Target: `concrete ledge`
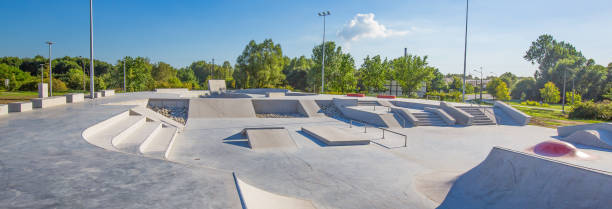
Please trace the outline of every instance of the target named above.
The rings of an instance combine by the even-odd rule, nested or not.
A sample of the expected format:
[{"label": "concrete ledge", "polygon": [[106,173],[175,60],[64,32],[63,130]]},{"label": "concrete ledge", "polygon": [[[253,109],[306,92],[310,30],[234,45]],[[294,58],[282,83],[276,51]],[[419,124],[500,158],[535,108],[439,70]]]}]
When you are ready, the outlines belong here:
[{"label": "concrete ledge", "polygon": [[445,102],[441,102],[440,105],[441,108],[455,119],[457,124],[464,125],[472,125],[475,117],[466,112],[458,108],[457,108],[450,104]]},{"label": "concrete ledge", "polygon": [[102,90],[101,93],[102,93],[102,97],[106,97],[115,95],[115,90]]},{"label": "concrete ledge", "polygon": [[[101,92],[94,92],[94,98],[98,98],[102,97],[101,94]],[[91,96],[89,94],[84,97],[86,98],[90,98],[91,100]]]},{"label": "concrete ledge", "polygon": [[404,118],[414,126],[418,126],[418,118],[417,118],[407,109],[399,107],[394,107],[396,108],[392,108],[392,110],[393,112],[398,114],[402,117]]},{"label": "concrete ledge", "polygon": [[161,88],[159,89],[155,89],[155,92],[160,93],[180,93],[190,91],[186,88]]},{"label": "concrete ledge", "polygon": [[443,110],[438,108],[433,108],[425,107],[425,109],[424,110],[436,113],[439,116],[449,125],[454,125],[456,122],[456,120]]},{"label": "concrete ledge", "polygon": [[283,92],[266,92],[266,97],[284,97],[285,95],[285,93]]},{"label": "concrete ledge", "polygon": [[494,107],[498,107],[511,117],[517,122],[522,125],[527,125],[529,122],[531,118],[532,117],[528,115],[503,102],[499,101],[495,101]]},{"label": "concrete ledge", "polygon": [[83,102],[84,100],[84,93],[73,93],[69,94],[66,94],[66,102],[69,103],[74,103]]},{"label": "concrete ledge", "polygon": [[37,98],[31,99],[33,109],[34,108],[44,108],[66,104],[66,98],[63,96],[54,96],[56,97]]},{"label": "concrete ledge", "polygon": [[32,102],[14,102],[8,104],[8,111],[11,112],[20,112],[31,111],[32,109]]},{"label": "concrete ledge", "polygon": [[8,112],[9,108],[8,105],[4,104],[0,104],[0,116],[3,115],[4,115],[8,114],[9,110]]},{"label": "concrete ledge", "polygon": [[351,145],[366,145],[370,143],[370,140],[362,136],[338,127],[324,126],[312,126],[310,127],[302,127],[302,131],[312,136],[328,145],[332,146]]}]

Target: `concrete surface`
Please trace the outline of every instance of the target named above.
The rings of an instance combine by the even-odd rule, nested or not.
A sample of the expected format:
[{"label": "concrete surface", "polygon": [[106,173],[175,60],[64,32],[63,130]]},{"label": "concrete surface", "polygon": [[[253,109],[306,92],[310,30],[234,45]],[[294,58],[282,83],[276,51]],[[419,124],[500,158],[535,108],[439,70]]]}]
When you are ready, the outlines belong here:
[{"label": "concrete surface", "polygon": [[505,103],[500,101],[496,101],[493,106],[502,109],[505,113],[511,117],[518,123],[522,125],[527,125],[529,122],[531,118],[532,117],[528,115]]},{"label": "concrete surface", "polygon": [[291,149],[295,149],[296,147],[295,143],[291,137],[286,129],[282,128],[248,128],[244,131],[248,139],[249,145],[253,150],[262,151],[275,151]]},{"label": "concrete surface", "polygon": [[608,198],[612,193],[612,177],[609,173],[557,161],[518,151],[495,147],[483,162],[457,179],[445,200],[438,208],[568,208],[608,208],[612,203],[612,199]]},{"label": "concrete surface", "polygon": [[103,90],[101,91],[102,97],[106,97],[115,95],[115,90]]},{"label": "concrete surface", "polygon": [[244,203],[245,208],[254,209],[314,209],[316,208],[313,203],[307,200],[303,200],[295,198],[285,196],[265,191],[246,183],[235,176],[235,180],[240,192],[241,198]]},{"label": "concrete surface", "polygon": [[70,93],[65,95],[66,97],[66,103],[76,103],[83,102],[84,100],[84,93]]},{"label": "concrete surface", "polygon": [[285,93],[283,92],[266,92],[266,97],[284,97],[285,95]]},{"label": "concrete surface", "polygon": [[9,108],[7,104],[0,104],[0,116],[3,115],[7,115],[9,111]]},{"label": "concrete surface", "polygon": [[427,111],[433,112],[439,116],[445,121],[447,125],[454,125],[456,122],[456,120],[442,109],[438,108],[433,108],[425,107],[424,110]]},{"label": "concrete surface", "polygon": [[8,104],[8,111],[11,112],[22,112],[31,111],[32,109],[32,102],[14,102]]},{"label": "concrete surface", "polygon": [[466,112],[460,109],[455,107],[453,104],[445,102],[440,102],[440,108],[450,115],[454,118],[457,124],[464,125],[472,125],[475,117]]},{"label": "concrete surface", "polygon": [[[167,132],[171,140],[165,141],[152,153],[139,150],[142,154],[131,154],[122,149],[108,150],[89,143],[82,136],[90,133],[87,129],[116,115],[125,114],[120,121],[101,130],[111,148],[113,135],[108,132],[120,133],[146,114],[130,114],[130,110],[149,98],[181,98],[180,94],[145,92],[119,94],[75,104],[4,116],[0,122],[0,176],[7,185],[0,188],[0,208],[241,208],[242,204],[232,173],[239,173],[240,180],[259,190],[287,197],[309,201],[318,208],[437,208],[446,198],[447,194],[462,173],[470,172],[485,159],[493,147],[497,146],[528,153],[539,143],[559,139],[554,129],[531,126],[500,125],[484,126],[424,126],[390,129],[408,136],[408,144],[404,147],[404,137],[386,132],[384,140],[380,129],[368,127],[366,134],[362,125],[356,124],[349,128],[348,121],[342,118],[318,117],[288,118],[255,118],[252,103],[247,99],[217,99],[213,103],[201,98],[190,99],[190,118],[182,132]],[[253,152],[239,132],[248,127],[284,127],[297,148],[291,151]],[[579,189],[589,182],[608,181],[587,176],[578,181],[563,182],[564,177],[558,173],[569,169],[559,169],[554,172],[555,178],[545,188],[566,184],[579,190],[560,190],[550,195],[572,198],[569,194],[582,193],[576,198],[591,197],[585,200],[569,199],[568,206],[599,206],[607,204],[606,191],[596,188]],[[539,159],[561,162],[604,172],[612,172],[612,153],[608,150],[576,145],[577,150],[595,157],[589,160],[565,157],[539,157]],[[370,140],[371,144],[358,146],[330,146],[304,132],[301,127],[322,126],[346,131],[346,135],[353,135]],[[452,206],[460,202],[459,208],[474,208],[508,202],[523,207],[525,198],[533,198],[533,193],[515,192],[503,199],[497,199],[493,196],[477,199],[451,194],[458,201],[443,203]],[[322,104],[347,97],[341,95],[299,96]],[[436,106],[434,101],[411,99],[397,99],[398,102],[414,103]],[[509,173],[504,166],[491,166],[490,175]],[[515,171],[525,173],[534,172],[532,166],[517,166]],[[503,194],[503,185],[487,190],[494,194]],[[553,174],[546,173],[534,179],[546,179]],[[520,184],[517,188],[529,190],[531,187]],[[490,182],[507,182],[490,178]],[[462,186],[463,191],[475,191]],[[534,203],[535,208],[542,206]]]},{"label": "concrete surface", "polygon": [[36,98],[31,99],[33,109],[34,108],[44,108],[61,105],[66,104],[66,97],[64,96],[52,96],[54,97]]},{"label": "concrete surface", "polygon": [[271,99],[253,99],[252,102],[253,107],[256,114],[264,114],[268,113],[281,114],[301,114],[305,116],[300,109],[302,109],[298,100],[293,100]]},{"label": "concrete surface", "polygon": [[606,130],[598,129],[588,129],[584,130],[580,130],[573,133],[568,136],[561,138],[563,140],[568,142],[573,143],[590,146],[607,149],[612,150],[612,133]]},{"label": "concrete surface", "polygon": [[227,89],[225,80],[208,80],[208,90],[212,93],[219,93],[227,91],[225,90]]}]

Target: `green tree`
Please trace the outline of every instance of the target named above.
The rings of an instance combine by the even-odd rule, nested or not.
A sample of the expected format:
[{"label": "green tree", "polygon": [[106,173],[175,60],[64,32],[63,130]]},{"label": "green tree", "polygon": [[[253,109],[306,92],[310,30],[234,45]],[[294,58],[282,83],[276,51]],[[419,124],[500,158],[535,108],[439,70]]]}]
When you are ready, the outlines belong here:
[{"label": "green tree", "polygon": [[80,69],[70,69],[66,74],[64,77],[65,77],[64,81],[67,85],[68,88],[73,89],[83,89],[83,80],[84,76],[82,70]]},{"label": "green tree", "polygon": [[515,99],[519,99],[523,100],[527,99],[532,100],[536,100],[537,98],[538,92],[536,87],[536,83],[535,79],[531,78],[525,78],[520,80],[515,84],[515,85],[511,92],[511,97]]},{"label": "green tree", "polygon": [[580,103],[582,102],[582,98],[580,94],[577,93],[575,94],[570,91],[571,92],[566,92],[566,104],[573,104]]},{"label": "green tree", "polygon": [[1,83],[0,85],[4,86],[4,79],[9,79],[9,90],[15,90],[19,89],[22,84],[29,81],[33,79],[30,75],[29,73],[21,71],[21,70],[13,65],[9,65],[4,63],[0,63],[0,79]]},{"label": "green tree", "polygon": [[355,74],[355,67],[354,60],[350,54],[342,54],[341,57],[340,65],[338,69],[330,72],[330,77],[329,84],[330,90],[343,93],[347,92],[352,91],[356,88],[357,80]]},{"label": "green tree", "polygon": [[494,77],[493,78],[492,77],[488,83],[487,83],[485,88],[489,94],[495,97],[497,96],[497,89],[496,89],[498,85],[502,82],[504,82],[501,79]]},{"label": "green tree", "polygon": [[386,90],[384,85],[388,82],[387,78],[390,71],[390,63],[386,59],[382,61],[379,55],[378,55],[371,58],[367,56],[358,72],[363,85],[367,91],[373,90],[376,92],[381,92]]},{"label": "green tree", "polygon": [[440,92],[445,91],[448,89],[448,85],[445,80],[443,74],[439,72],[440,71],[436,68],[434,68],[433,73],[433,77],[429,83],[428,81],[427,91],[436,91]]},{"label": "green tree", "polygon": [[495,89],[496,89],[496,98],[499,100],[506,101],[510,99],[510,96],[509,91],[505,82],[500,82]]},{"label": "green tree", "polygon": [[553,82],[549,82],[544,85],[544,88],[540,89],[540,94],[545,103],[555,103],[559,102],[560,98],[560,94],[559,90],[555,85]]},{"label": "green tree", "polygon": [[[325,84],[325,89],[329,89],[330,85],[332,85],[329,81],[333,82],[332,75],[339,75],[335,72],[339,71],[340,67],[342,63],[343,55],[342,50],[340,46],[336,46],[335,42],[325,42]],[[313,48],[311,58],[314,64],[311,69],[307,74],[308,78],[308,86],[314,88],[313,91],[320,91],[321,83],[321,73],[323,56],[322,45],[318,45]]]},{"label": "green tree", "polygon": [[508,88],[512,88],[517,81],[518,81],[518,77],[510,72],[505,72],[507,73],[502,74],[499,78],[506,83],[506,84]]},{"label": "green tree", "polygon": [[307,74],[310,69],[314,64],[311,59],[309,59],[304,56],[300,56],[299,58],[294,58],[287,62],[288,64],[284,67],[283,72],[286,76],[287,84],[291,86],[295,89],[299,89],[304,90],[308,87],[307,84]]},{"label": "green tree", "polygon": [[282,72],[284,61],[281,47],[279,44],[275,44],[271,39],[267,39],[259,44],[253,40],[248,43],[241,55],[237,58],[236,69],[234,73],[234,77],[238,82],[239,86],[243,88],[271,88],[280,86],[285,78],[285,76]]},{"label": "green tree", "polygon": [[397,58],[392,61],[392,70],[394,75],[394,79],[398,81],[398,82],[402,88],[404,95],[411,94],[420,88],[423,84],[428,82],[433,78],[433,74],[434,68],[428,66],[427,60],[427,56],[422,57],[414,55],[409,55]]},{"label": "green tree", "polygon": [[166,63],[162,62],[158,62],[152,66],[152,68],[151,72],[152,76],[155,81],[162,82],[168,81],[168,80],[176,77],[177,71],[170,65]]},{"label": "green tree", "polygon": [[523,58],[525,59],[533,64],[539,64],[538,69],[535,74],[535,78],[538,84],[537,86],[540,87],[545,83],[552,80],[553,73],[550,72],[560,59],[574,57],[573,59],[577,60],[579,64],[585,61],[581,52],[577,51],[574,46],[569,43],[556,41],[551,35],[545,34],[540,36],[539,36],[537,40],[533,42]]}]

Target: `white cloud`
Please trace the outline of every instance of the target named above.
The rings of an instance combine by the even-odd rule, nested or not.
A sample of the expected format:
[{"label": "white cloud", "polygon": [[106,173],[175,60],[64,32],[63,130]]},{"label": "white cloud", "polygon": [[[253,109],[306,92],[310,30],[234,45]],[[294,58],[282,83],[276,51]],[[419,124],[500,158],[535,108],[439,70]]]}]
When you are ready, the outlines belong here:
[{"label": "white cloud", "polygon": [[354,41],[365,38],[385,38],[391,36],[402,36],[407,35],[410,31],[397,31],[388,29],[377,21],[373,19],[375,15],[373,13],[363,14],[358,13],[349,23],[344,25],[340,31],[338,32],[338,36],[347,41]]}]

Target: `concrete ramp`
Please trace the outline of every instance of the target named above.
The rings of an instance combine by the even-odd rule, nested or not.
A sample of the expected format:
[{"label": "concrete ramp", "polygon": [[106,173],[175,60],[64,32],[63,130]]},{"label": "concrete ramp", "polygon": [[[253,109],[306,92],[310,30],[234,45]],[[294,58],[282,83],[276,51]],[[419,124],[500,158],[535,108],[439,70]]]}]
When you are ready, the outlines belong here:
[{"label": "concrete ramp", "polygon": [[273,193],[263,190],[244,182],[237,177],[234,172],[234,177],[239,193],[242,203],[244,208],[253,209],[314,209],[316,208],[311,201],[290,197],[285,196]]},{"label": "concrete ramp", "polygon": [[483,162],[458,178],[453,185],[449,193],[439,208],[569,208],[609,208],[612,203],[612,176],[608,173],[601,171],[553,160],[535,155],[498,147],[494,147]]},{"label": "concrete ramp", "polygon": [[298,111],[302,114],[308,117],[313,117],[324,116],[324,114],[322,113],[320,113],[321,108],[320,107],[315,101],[316,100],[298,100],[299,102]]},{"label": "concrete ramp", "polygon": [[282,127],[267,127],[265,128],[247,128],[242,131],[243,134],[247,136],[250,147],[254,150],[268,150],[291,149],[295,149],[296,145],[286,129]]},{"label": "concrete ramp", "polygon": [[577,131],[566,137],[562,138],[562,140],[573,143],[581,144],[591,146],[603,148],[608,149],[612,149],[612,133],[605,130],[596,129],[594,130],[581,130]]},{"label": "concrete ramp", "polygon": [[359,134],[353,131],[347,130],[347,128],[343,128],[330,126],[312,126],[308,127],[302,127],[302,131],[323,142],[328,145],[332,146],[347,145],[367,145],[371,141],[362,134]]},{"label": "concrete ramp", "polygon": [[195,99],[190,99],[189,108],[189,118],[252,118],[256,117],[255,111],[252,103],[250,99],[212,99],[199,98]]}]

